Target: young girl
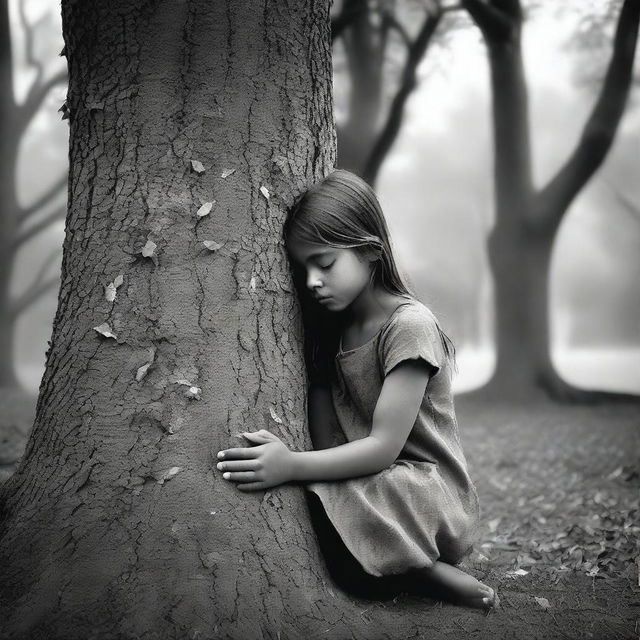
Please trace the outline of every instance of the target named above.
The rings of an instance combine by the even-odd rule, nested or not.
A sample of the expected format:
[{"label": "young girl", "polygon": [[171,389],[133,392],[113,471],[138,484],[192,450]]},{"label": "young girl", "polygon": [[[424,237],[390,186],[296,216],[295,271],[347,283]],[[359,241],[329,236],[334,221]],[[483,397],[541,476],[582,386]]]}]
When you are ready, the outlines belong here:
[{"label": "young girl", "polygon": [[242,491],[264,489],[288,482],[301,481],[318,498],[328,519],[352,558],[371,576],[403,576],[422,583],[431,593],[463,604],[487,609],[499,605],[494,590],[454,566],[471,550],[478,519],[478,500],[460,444],[451,391],[453,347],[428,308],[414,298],[401,278],[393,258],[387,226],[375,194],[365,182],[349,172],[337,170],[306,192],[285,223],[284,236],[303,310],[307,364],[309,373],[309,422],[314,451],[291,452],[278,437],[265,430],[243,434],[254,446],[220,451],[217,468]]}]

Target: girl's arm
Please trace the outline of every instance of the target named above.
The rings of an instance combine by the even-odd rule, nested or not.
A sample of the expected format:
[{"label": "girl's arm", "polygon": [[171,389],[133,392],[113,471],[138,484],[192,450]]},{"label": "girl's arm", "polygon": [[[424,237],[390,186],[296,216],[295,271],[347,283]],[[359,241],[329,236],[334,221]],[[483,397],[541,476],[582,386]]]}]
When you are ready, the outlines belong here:
[{"label": "girl's arm", "polygon": [[291,452],[293,462],[292,479],[299,481],[329,480],[349,478],[376,473],[390,466],[396,459],[402,449],[415,422],[430,374],[430,368],[423,360],[405,360],[394,368],[385,378],[373,415],[371,432],[369,436],[327,450],[307,452]]},{"label": "girl's arm", "polygon": [[263,489],[291,481],[335,480],[372,474],[390,466],[400,453],[415,422],[431,371],[430,365],[421,360],[405,360],[396,366],[385,378],[374,412],[370,435],[362,439],[320,451],[292,452],[274,435],[264,431],[245,435],[259,446],[221,451],[218,456],[222,461],[217,467],[225,472],[225,479],[239,483],[238,488],[242,490]]},{"label": "girl's arm", "polygon": [[334,426],[336,419],[332,404],[330,390],[326,387],[313,384],[309,387],[308,396],[308,417],[310,436],[315,450],[327,449],[333,447],[333,442],[331,435],[334,431]]}]

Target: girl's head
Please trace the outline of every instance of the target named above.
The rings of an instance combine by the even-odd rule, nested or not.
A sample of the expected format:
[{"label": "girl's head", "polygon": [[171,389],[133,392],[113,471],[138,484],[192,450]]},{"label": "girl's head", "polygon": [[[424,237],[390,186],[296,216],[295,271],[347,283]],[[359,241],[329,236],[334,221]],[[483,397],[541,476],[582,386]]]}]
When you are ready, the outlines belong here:
[{"label": "girl's head", "polygon": [[[336,352],[341,330],[339,314],[327,313],[343,310],[353,295],[366,286],[373,286],[394,294],[416,297],[400,274],[394,259],[388,229],[379,203],[372,188],[356,175],[344,170],[335,170],[324,179],[310,188],[300,199],[290,212],[283,229],[285,243],[292,261],[294,281],[300,294],[304,321],[307,329],[305,341],[310,374],[322,375],[322,362]],[[453,356],[454,348],[448,337],[440,331],[442,343],[447,355]],[[308,304],[309,291],[320,303]],[[307,273],[300,269],[300,265],[306,265]],[[331,296],[322,302],[323,296]]]},{"label": "girl's head", "polygon": [[[305,193],[291,212],[284,226],[284,238],[290,254],[295,257],[295,248],[315,246],[340,249],[353,249],[367,269],[370,284],[399,295],[413,295],[399,272],[392,253],[388,229],[378,201],[371,187],[356,175],[344,170],[336,170]],[[328,264],[331,260],[328,255],[324,262]]]}]

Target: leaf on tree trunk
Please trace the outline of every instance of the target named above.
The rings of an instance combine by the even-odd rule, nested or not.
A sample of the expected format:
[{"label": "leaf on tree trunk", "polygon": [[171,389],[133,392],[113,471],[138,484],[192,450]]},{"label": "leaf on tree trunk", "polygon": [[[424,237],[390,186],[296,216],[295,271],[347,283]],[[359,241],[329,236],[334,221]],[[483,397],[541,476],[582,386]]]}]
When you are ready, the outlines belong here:
[{"label": "leaf on tree trunk", "polygon": [[63,114],[61,119],[64,120],[69,118],[69,110],[66,102],[66,100],[58,110],[58,112],[62,112]]},{"label": "leaf on tree trunk", "polygon": [[112,338],[117,340],[117,336],[111,329],[111,328],[107,322],[95,327],[93,329],[102,335],[107,338]]},{"label": "leaf on tree trunk", "polygon": [[107,301],[112,302],[115,300],[116,296],[117,288],[122,285],[124,280],[122,275],[118,275],[105,289],[105,297]]},{"label": "leaf on tree trunk", "polygon": [[255,276],[252,276],[250,280],[250,286],[251,290],[255,291],[256,287],[256,280]]},{"label": "leaf on tree trunk", "polygon": [[270,194],[267,188],[264,185],[260,187],[260,191],[267,201],[270,197]]},{"label": "leaf on tree trunk", "polygon": [[198,210],[196,214],[198,218],[201,218],[209,214],[215,202],[216,201],[212,201],[210,202],[205,202]]},{"label": "leaf on tree trunk", "polygon": [[186,391],[185,395],[190,399],[200,400],[201,398],[201,388],[200,388],[196,386],[190,386],[188,390]]},{"label": "leaf on tree trunk", "polygon": [[150,258],[154,263],[157,267],[158,262],[157,261],[157,252],[156,254],[157,245],[151,240],[147,239],[147,240],[140,252],[143,257]]},{"label": "leaf on tree trunk", "polygon": [[184,386],[188,386],[189,388],[185,393],[186,397],[192,399],[201,400],[201,390],[198,386],[194,385],[189,381],[185,379],[178,379],[175,383]]},{"label": "leaf on tree trunk", "polygon": [[270,406],[269,408],[270,414],[273,420],[278,424],[283,424],[283,422],[281,418],[277,415],[274,408]]},{"label": "leaf on tree trunk", "polygon": [[144,364],[138,368],[136,375],[136,380],[141,381],[147,374],[149,367],[153,364],[156,350],[153,347],[149,349],[149,360]]},{"label": "leaf on tree trunk", "polygon": [[177,466],[153,473],[152,475],[156,480],[158,484],[163,484],[177,475],[182,469],[182,467],[177,467]]},{"label": "leaf on tree trunk", "polygon": [[203,164],[200,161],[196,160],[191,160],[191,166],[193,170],[194,171],[199,175],[200,175],[205,172],[205,168]]},{"label": "leaf on tree trunk", "polygon": [[232,169],[226,169],[222,172],[221,177],[224,179],[228,177],[233,174],[236,170],[235,168],[230,168]]},{"label": "leaf on tree trunk", "polygon": [[214,252],[220,249],[223,245],[214,241],[203,241],[203,244],[209,251]]}]

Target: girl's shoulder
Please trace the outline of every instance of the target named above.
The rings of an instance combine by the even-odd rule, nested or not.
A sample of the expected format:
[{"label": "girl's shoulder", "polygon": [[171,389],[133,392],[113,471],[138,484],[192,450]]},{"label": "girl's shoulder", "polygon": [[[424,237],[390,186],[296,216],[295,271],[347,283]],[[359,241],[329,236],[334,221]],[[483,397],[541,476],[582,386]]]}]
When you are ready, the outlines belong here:
[{"label": "girl's shoulder", "polygon": [[419,358],[423,359],[437,371],[445,360],[437,322],[433,314],[428,307],[421,302],[413,298],[408,298],[398,306],[380,335],[380,340],[378,346],[378,355],[382,370],[385,376],[402,360]]},{"label": "girl's shoulder", "polygon": [[398,306],[393,314],[395,322],[404,324],[409,323],[425,323],[428,325],[437,325],[438,322],[436,317],[429,307],[419,300],[411,296],[402,296]]}]

